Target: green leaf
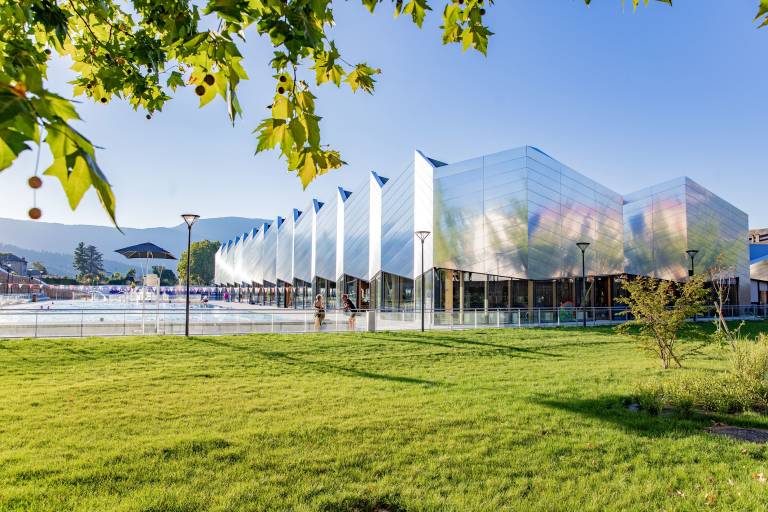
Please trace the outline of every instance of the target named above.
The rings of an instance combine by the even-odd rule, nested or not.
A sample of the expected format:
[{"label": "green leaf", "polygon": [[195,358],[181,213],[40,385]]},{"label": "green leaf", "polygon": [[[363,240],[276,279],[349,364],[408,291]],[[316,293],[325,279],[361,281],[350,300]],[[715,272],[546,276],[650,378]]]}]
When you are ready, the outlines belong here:
[{"label": "green leaf", "polygon": [[290,117],[293,109],[291,103],[285,96],[280,94],[275,94],[274,101],[272,107],[272,117],[275,119],[286,119]]},{"label": "green leaf", "polygon": [[355,66],[353,70],[349,72],[345,80],[350,86],[353,92],[355,92],[360,89],[372,95],[375,81],[372,77],[380,72],[375,70],[363,63]]},{"label": "green leaf", "polygon": [[71,210],[76,209],[85,193],[90,188],[92,184],[89,170],[85,159],[78,155],[73,155],[72,158],[62,156],[54,159],[52,164],[44,171],[44,175],[53,176],[59,179],[67,197]]},{"label": "green leaf", "polygon": [[275,148],[283,139],[286,128],[286,122],[282,119],[273,119],[271,118],[263,120],[254,132],[258,132],[258,142],[256,152],[261,152],[266,150]]},{"label": "green leaf", "polygon": [[296,146],[303,147],[307,140],[306,131],[304,127],[298,118],[293,118],[289,123],[289,129],[291,133],[292,137],[295,142]]},{"label": "green leaf", "polygon": [[16,159],[21,152],[31,149],[27,142],[31,139],[13,130],[5,129],[0,129],[0,171],[9,167]]},{"label": "green leaf", "polygon": [[411,0],[404,6],[403,13],[407,14],[411,14],[412,19],[415,24],[420,28],[422,27],[425,16],[427,10],[431,10],[426,0]]},{"label": "green leaf", "polygon": [[760,28],[768,26],[768,0],[760,0],[759,9],[758,7],[758,12],[755,18],[755,22],[756,21],[763,19],[758,28]]},{"label": "green leaf", "polygon": [[53,163],[45,170],[43,174],[56,177],[60,182],[64,190],[71,208],[76,209],[85,193],[92,187],[96,190],[97,196],[116,227],[116,204],[114,194],[108,181],[96,162],[92,144],[84,137],[65,123],[58,121],[46,125],[47,130],[46,141],[54,158]]},{"label": "green leaf", "polygon": [[180,72],[176,71],[172,71],[166,82],[166,83],[171,89],[175,91],[179,87],[183,87],[185,84],[183,76]]}]

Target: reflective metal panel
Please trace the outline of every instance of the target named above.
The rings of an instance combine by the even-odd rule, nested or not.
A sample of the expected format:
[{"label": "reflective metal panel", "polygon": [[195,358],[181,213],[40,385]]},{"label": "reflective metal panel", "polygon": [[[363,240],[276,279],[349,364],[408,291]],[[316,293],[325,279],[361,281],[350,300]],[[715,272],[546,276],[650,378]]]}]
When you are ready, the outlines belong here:
[{"label": "reflective metal panel", "polygon": [[336,267],[337,229],[338,217],[337,219],[338,204],[341,200],[340,196],[341,192],[337,191],[331,199],[326,202],[317,215],[316,239],[315,276],[334,281],[336,280]]},{"label": "reflective metal panel", "polygon": [[705,270],[718,264],[726,269],[730,277],[739,278],[740,304],[750,304],[749,285],[750,273],[748,235],[749,231],[747,214],[711,192],[689,178],[685,178],[685,185],[687,233],[688,248],[700,250],[694,259],[697,269]]},{"label": "reflective metal panel", "polygon": [[415,190],[414,181],[414,168],[412,164],[399,176],[390,180],[384,187],[382,193],[381,251],[381,271],[389,273],[412,278],[414,263],[414,194]]},{"label": "reflective metal panel", "polygon": [[[445,164],[429,158],[419,151],[414,152],[414,231],[428,231],[432,234],[427,237],[423,245],[423,262],[421,255],[421,243],[413,242],[413,271],[411,277],[421,275],[422,266],[426,271],[434,267],[435,224],[434,217],[434,184],[435,168],[445,166]],[[415,239],[415,232],[410,238]]]},{"label": "reflective metal panel", "polygon": [[298,209],[293,209],[291,216],[283,222],[278,233],[277,266],[277,279],[289,283],[293,283],[294,252],[295,234],[295,225],[301,213]]},{"label": "reflective metal panel", "polygon": [[626,273],[651,276],[659,278],[681,281],[687,278],[690,262],[685,250],[694,249],[699,251],[694,260],[697,272],[706,272],[715,265],[721,254],[721,266],[726,268],[730,277],[740,278],[740,303],[748,302],[749,259],[747,238],[748,234],[748,216],[743,212],[688,178],[678,178],[625,196],[624,208]]},{"label": "reflective metal panel", "polygon": [[249,234],[247,242],[243,248],[242,263],[242,281],[249,284],[255,281],[255,268],[257,244],[257,239],[259,234],[257,228],[253,228]]},{"label": "reflective metal panel", "polygon": [[381,201],[381,259],[380,270],[373,264],[371,270],[371,275],[375,275],[378,270],[383,272],[413,279],[421,271],[421,244],[416,240],[415,231],[419,230],[431,232],[424,245],[424,267],[426,271],[433,267],[434,227],[434,210],[433,191],[434,167],[446,165],[430,159],[420,152],[416,150],[413,163],[398,176],[386,182],[382,190]]},{"label": "reflective metal panel", "polygon": [[557,161],[536,148],[528,147],[526,151],[526,167],[528,171],[528,279],[543,279],[580,276],[582,257],[576,243],[589,242],[585,260],[587,273],[591,275],[613,275],[623,273],[623,237],[622,196],[614,192]]},{"label": "reflective metal panel", "polygon": [[343,239],[343,250],[342,267],[337,269],[337,279],[344,275],[354,277],[368,282],[372,276],[372,268],[380,266],[381,202],[382,187],[387,180],[372,172],[367,177],[365,182],[344,204]]},{"label": "reflective metal panel", "polygon": [[482,157],[439,168],[435,171],[434,186],[434,260],[435,266],[483,273],[484,253],[483,216],[483,162]]},{"label": "reflective metal panel", "polygon": [[342,266],[336,270],[336,279],[344,274],[368,281],[369,233],[370,204],[371,182],[367,178],[363,185],[359,188],[355,189],[348,201],[343,205],[344,213],[342,243],[341,250],[344,256],[339,260]]},{"label": "reflective metal panel", "polygon": [[759,262],[751,264],[750,269],[750,275],[751,279],[755,280],[764,281],[768,281],[768,260],[764,260]]},{"label": "reflective metal panel", "polygon": [[252,265],[250,274],[253,282],[259,284],[264,284],[263,247],[267,228],[268,230],[269,223],[264,223],[259,226],[258,231],[254,240],[252,251],[251,265]]},{"label": "reflective metal panel", "polygon": [[620,195],[577,173],[535,148],[525,147],[437,168],[435,182],[435,266],[526,279],[551,279],[581,274],[581,254],[575,243],[587,242],[591,243],[587,261],[588,272],[593,275],[620,274],[623,266],[622,221],[622,199]]},{"label": "reflective metal panel", "polygon": [[268,227],[266,232],[261,250],[261,257],[260,264],[263,274],[263,283],[276,284],[276,264],[277,254],[278,224],[280,217]]},{"label": "reflective metal panel", "polygon": [[305,282],[312,282],[314,275],[316,244],[316,221],[317,215],[323,205],[324,204],[314,199],[302,213],[296,222],[294,241],[294,277]]}]

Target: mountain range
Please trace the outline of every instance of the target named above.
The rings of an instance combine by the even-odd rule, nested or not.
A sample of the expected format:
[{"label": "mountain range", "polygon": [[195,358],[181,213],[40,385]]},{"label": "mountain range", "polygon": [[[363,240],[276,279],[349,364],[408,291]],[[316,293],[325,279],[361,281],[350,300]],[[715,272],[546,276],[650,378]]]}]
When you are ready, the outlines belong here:
[{"label": "mountain range", "polygon": [[[112,227],[88,225],[70,225],[35,221],[0,218],[0,252],[10,252],[26,259],[30,263],[40,261],[52,275],[73,275],[74,271],[72,267],[73,251],[79,242],[96,246],[104,255],[104,265],[107,273],[118,272],[124,273],[131,268],[139,269],[144,260],[131,261],[114,252],[118,249],[143,242],[151,242],[169,251],[178,258],[186,248],[187,238],[187,227],[184,223],[171,227],[123,228],[123,233]],[[256,218],[227,217],[199,219],[192,229],[192,241],[204,240],[225,241],[252,229],[264,220]]]}]

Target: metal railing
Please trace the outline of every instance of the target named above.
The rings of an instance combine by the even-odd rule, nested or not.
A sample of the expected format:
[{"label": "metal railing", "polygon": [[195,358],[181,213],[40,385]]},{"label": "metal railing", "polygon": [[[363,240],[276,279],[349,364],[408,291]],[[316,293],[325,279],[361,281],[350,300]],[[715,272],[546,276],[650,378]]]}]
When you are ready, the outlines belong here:
[{"label": "metal railing", "polygon": [[[112,336],[135,335],[179,335],[184,333],[184,310],[177,308],[156,309],[148,304],[147,309],[0,309],[0,338]],[[336,332],[398,330],[415,330],[421,328],[421,310],[393,311],[363,311],[356,313],[353,321],[341,311],[328,311],[318,329],[314,310],[193,308],[190,317],[190,335],[222,335],[226,334]],[[429,330],[444,330],[486,328],[581,326],[585,312],[588,326],[619,324],[627,319],[623,308],[589,308],[585,310],[570,308],[515,308],[511,309],[477,309],[460,311],[430,310],[425,311],[425,328]],[[725,313],[730,319],[768,319],[768,305],[728,306]],[[698,321],[711,321],[715,313],[713,309],[697,317]]]}]

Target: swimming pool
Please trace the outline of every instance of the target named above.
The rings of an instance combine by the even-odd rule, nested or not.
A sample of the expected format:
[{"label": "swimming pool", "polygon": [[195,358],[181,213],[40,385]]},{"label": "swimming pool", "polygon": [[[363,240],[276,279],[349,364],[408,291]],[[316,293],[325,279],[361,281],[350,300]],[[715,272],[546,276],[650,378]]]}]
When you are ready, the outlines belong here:
[{"label": "swimming pool", "polygon": [[[131,335],[154,334],[183,334],[185,327],[185,302],[144,303],[116,301],[72,300],[68,301],[47,301],[14,305],[0,308],[0,337],[46,337]],[[232,334],[258,332],[305,332],[314,330],[314,312],[310,310],[297,310],[234,307],[230,308],[196,302],[191,302],[190,307],[190,334]],[[349,330],[348,320],[340,313],[329,312],[321,329],[330,331]],[[359,321],[354,330],[360,330],[365,322]]]}]

